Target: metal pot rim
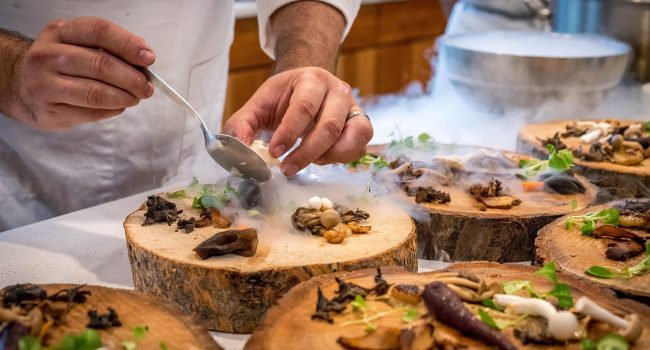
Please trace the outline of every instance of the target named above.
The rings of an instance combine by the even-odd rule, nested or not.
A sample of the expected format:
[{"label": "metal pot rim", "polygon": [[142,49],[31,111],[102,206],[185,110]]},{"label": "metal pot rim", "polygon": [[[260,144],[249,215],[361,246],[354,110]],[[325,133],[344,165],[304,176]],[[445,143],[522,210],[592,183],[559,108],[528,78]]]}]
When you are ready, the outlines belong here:
[{"label": "metal pot rim", "polygon": [[[614,39],[603,35],[594,34],[576,33],[539,32],[533,31],[489,31],[491,32],[471,33],[464,33],[448,35],[441,37],[439,42],[442,48],[448,48],[462,50],[479,54],[483,54],[532,59],[536,58],[569,60],[590,59],[600,57],[610,57],[625,56],[630,54],[631,48],[629,44]],[[508,53],[489,51],[473,48],[461,47],[449,42],[455,39],[466,37],[479,37],[489,35],[503,35],[504,37],[521,36],[530,36],[533,40],[535,36],[545,36],[570,40],[573,38],[578,38],[592,40],[617,48],[619,52],[610,54],[606,54],[595,56],[549,56],[515,53]],[[650,0],[647,0],[649,4]]]}]

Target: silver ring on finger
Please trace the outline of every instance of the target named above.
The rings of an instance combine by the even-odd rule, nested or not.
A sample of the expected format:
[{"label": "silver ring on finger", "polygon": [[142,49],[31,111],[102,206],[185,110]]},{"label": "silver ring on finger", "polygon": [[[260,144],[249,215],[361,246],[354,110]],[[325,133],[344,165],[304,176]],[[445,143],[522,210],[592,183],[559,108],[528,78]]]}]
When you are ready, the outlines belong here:
[{"label": "silver ring on finger", "polygon": [[357,116],[363,116],[370,120],[370,118],[366,112],[359,110],[354,110],[356,111],[351,111],[347,114],[346,121],[346,122],[353,118]]}]

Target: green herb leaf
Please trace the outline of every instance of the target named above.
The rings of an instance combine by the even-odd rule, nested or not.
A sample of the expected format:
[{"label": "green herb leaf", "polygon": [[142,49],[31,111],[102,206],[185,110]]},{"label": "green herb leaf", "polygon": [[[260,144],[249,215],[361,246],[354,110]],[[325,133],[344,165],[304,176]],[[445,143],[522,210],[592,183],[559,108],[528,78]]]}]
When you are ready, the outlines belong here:
[{"label": "green herb leaf", "polygon": [[535,290],[530,281],[522,280],[515,280],[511,281],[507,281],[502,283],[502,288],[506,294],[514,294],[522,289],[527,291],[531,297],[539,298],[540,293]]},{"label": "green herb leaf", "polygon": [[494,329],[499,330],[501,329],[499,327],[490,315],[481,308],[479,308],[478,311],[480,318],[485,324]]},{"label": "green herb leaf", "polygon": [[589,339],[582,339],[580,342],[581,346],[581,350],[596,350],[597,348],[597,343]]},{"label": "green herb leaf", "polygon": [[569,203],[571,210],[574,211],[577,209],[578,205],[578,203],[576,199],[574,199],[569,202]]},{"label": "green herb leaf", "polygon": [[134,341],[123,341],[121,344],[123,349],[126,350],[135,350],[137,346],[137,343]]},{"label": "green herb leaf", "polygon": [[501,311],[501,308],[500,308],[496,305],[492,299],[482,299],[481,301],[482,305],[494,310]]},{"label": "green herb leaf", "polygon": [[366,302],[363,296],[359,295],[356,295],[354,300],[350,303],[352,306],[354,311],[360,310],[364,310],[366,307]]},{"label": "green herb leaf", "polygon": [[555,284],[557,284],[558,283],[556,271],[555,264],[554,262],[550,262],[545,264],[544,263],[543,267],[536,271],[535,274],[539,275],[547,279]]},{"label": "green herb leaf", "polygon": [[168,345],[167,347],[166,343],[162,342],[160,342],[160,346],[159,344],[160,350],[169,350]]},{"label": "green herb leaf", "polygon": [[592,266],[585,271],[588,275],[589,275],[600,278],[608,279],[615,278],[616,273],[612,271],[607,268],[600,266]]},{"label": "green herb leaf", "polygon": [[63,337],[59,343],[54,346],[54,349],[59,350],[94,350],[98,348],[102,347],[102,342],[98,332],[92,329],[86,329],[78,335],[71,334],[67,334]]},{"label": "green herb leaf", "polygon": [[428,142],[433,138],[427,133],[422,133],[418,135],[418,141],[423,144]]},{"label": "green herb leaf", "polygon": [[410,306],[406,308],[405,313],[402,317],[403,321],[408,324],[413,322],[419,318],[420,317],[419,313],[417,309],[411,306]]},{"label": "green herb leaf", "polygon": [[181,198],[186,196],[186,191],[182,189],[177,191],[171,192],[167,192],[167,197],[172,198]]},{"label": "green herb leaf", "polygon": [[573,305],[573,300],[570,285],[563,283],[557,283],[552,290],[546,293],[545,297],[551,296],[555,297],[558,301],[559,306],[563,309],[570,309]]},{"label": "green herb leaf", "polygon": [[148,332],[149,331],[148,326],[144,325],[140,325],[142,326],[137,326],[133,328],[132,327],[132,331],[133,339],[137,342],[138,342],[144,339]]},{"label": "green herb leaf", "polygon": [[604,336],[599,340],[596,346],[596,350],[629,350],[629,344],[626,338],[618,334],[612,333]]},{"label": "green herb leaf", "polygon": [[591,236],[594,230],[596,225],[594,221],[590,220],[589,221],[585,221],[581,227],[580,228],[581,234],[587,236]]},{"label": "green herb leaf", "polygon": [[43,348],[37,338],[33,336],[29,335],[30,336],[24,336],[19,339],[18,345],[18,349],[21,350],[42,350]]},{"label": "green herb leaf", "polygon": [[645,123],[644,124],[644,130],[649,133],[650,133],[650,121],[649,121]]},{"label": "green herb leaf", "polygon": [[369,322],[365,324],[366,326],[364,330],[366,333],[370,333],[374,332],[377,328],[375,325]]}]

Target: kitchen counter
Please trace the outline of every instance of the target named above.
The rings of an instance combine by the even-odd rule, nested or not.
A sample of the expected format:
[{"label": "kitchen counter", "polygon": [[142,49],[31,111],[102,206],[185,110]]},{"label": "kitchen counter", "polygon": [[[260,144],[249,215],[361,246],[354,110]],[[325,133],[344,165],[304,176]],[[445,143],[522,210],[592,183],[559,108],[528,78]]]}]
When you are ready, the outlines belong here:
[{"label": "kitchen counter", "polygon": [[[0,287],[18,283],[70,283],[99,285],[120,288],[133,288],[132,276],[125,241],[123,225],[124,218],[139,207],[148,195],[177,189],[186,185],[185,183],[157,189],[29,225],[0,233],[0,255],[2,262],[0,269]],[[228,350],[242,349],[249,335],[220,333],[215,332],[211,334],[221,346]],[[421,272],[444,268],[448,264],[440,262],[419,260],[419,268]]]}]

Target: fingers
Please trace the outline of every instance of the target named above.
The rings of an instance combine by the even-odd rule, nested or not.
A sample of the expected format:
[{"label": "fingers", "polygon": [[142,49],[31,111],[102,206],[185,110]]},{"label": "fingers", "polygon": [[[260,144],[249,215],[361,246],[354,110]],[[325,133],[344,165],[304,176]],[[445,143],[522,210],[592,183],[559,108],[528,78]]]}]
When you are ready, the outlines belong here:
[{"label": "fingers", "polygon": [[49,88],[43,87],[39,90],[40,98],[45,101],[52,103],[58,103],[81,107],[96,109],[120,109],[137,105],[139,101],[136,97],[116,87],[94,80],[83,78],[63,76],[59,76],[50,81],[40,83],[54,86]]},{"label": "fingers", "polygon": [[352,100],[351,96],[338,89],[338,86],[333,86],[328,92],[322,103],[322,110],[318,115],[318,119],[314,127],[303,139],[299,147],[289,154],[282,163],[282,169],[284,174],[288,176],[293,175],[308,165],[322,156],[336,141],[340,137],[344,127],[346,116],[352,105]]},{"label": "fingers", "polygon": [[[271,140],[269,146],[271,156],[278,158],[286,152],[295,144],[299,137],[304,135],[309,126],[313,124],[321,109],[325,104],[325,98],[328,91],[328,86],[321,81],[312,77],[311,74],[306,74],[299,79],[293,88],[293,92],[290,99],[289,104],[282,120]],[[309,156],[302,151],[295,157],[298,162],[297,166],[301,169],[309,163],[300,167]],[[307,152],[313,152],[315,151],[308,147]],[[332,112],[330,107],[328,114]]]},{"label": "fingers", "polygon": [[373,129],[369,119],[363,116],[359,116],[349,119],[346,123],[343,132],[339,138],[329,150],[313,163],[321,165],[339,162],[345,163],[357,160],[363,156],[366,152],[366,146],[373,136]]},{"label": "fingers", "polygon": [[117,109],[113,110],[109,109],[101,109],[80,107],[63,104],[50,104],[44,108],[53,118],[45,119],[38,119],[34,121],[36,127],[41,130],[48,131],[57,131],[67,129],[76,125],[84,123],[94,122],[113,117],[118,115],[124,112],[124,109]]},{"label": "fingers", "polygon": [[147,79],[144,74],[125,62],[108,53],[103,51],[68,45],[58,45],[59,51],[55,54],[54,67],[60,73],[70,76],[87,78],[100,81],[121,89],[140,99],[147,98],[151,96],[154,90],[153,86]]},{"label": "fingers", "polygon": [[100,48],[109,52],[119,57],[132,64],[142,66],[148,66],[154,63],[155,57],[153,50],[145,43],[144,39],[131,33],[125,29],[116,24],[104,19],[93,17],[82,17],[71,20],[54,22],[51,26],[58,29],[58,37],[61,42],[72,45],[83,46],[93,48]]},{"label": "fingers", "polygon": [[226,134],[234,136],[249,146],[254,141],[256,132],[258,131],[258,125],[255,118],[245,110],[240,110],[229,118],[224,126],[223,131]]}]

